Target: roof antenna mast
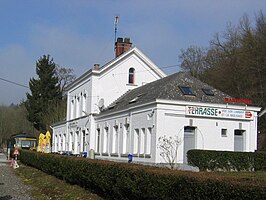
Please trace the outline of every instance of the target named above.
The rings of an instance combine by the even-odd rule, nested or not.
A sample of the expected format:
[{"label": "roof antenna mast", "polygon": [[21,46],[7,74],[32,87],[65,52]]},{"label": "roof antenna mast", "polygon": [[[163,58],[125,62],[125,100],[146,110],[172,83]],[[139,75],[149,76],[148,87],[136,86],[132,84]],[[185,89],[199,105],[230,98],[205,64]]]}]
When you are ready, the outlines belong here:
[{"label": "roof antenna mast", "polygon": [[[115,43],[116,43],[117,35],[117,29],[118,23],[119,15],[116,15],[114,21],[115,31],[114,45]],[[115,48],[115,44],[114,46],[114,50]]]}]

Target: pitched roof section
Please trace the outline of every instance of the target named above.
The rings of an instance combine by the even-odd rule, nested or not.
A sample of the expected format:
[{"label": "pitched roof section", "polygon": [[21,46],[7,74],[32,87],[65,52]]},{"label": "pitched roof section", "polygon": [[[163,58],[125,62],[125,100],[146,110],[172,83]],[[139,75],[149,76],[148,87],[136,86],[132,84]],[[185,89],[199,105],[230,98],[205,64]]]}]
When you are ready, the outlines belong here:
[{"label": "pitched roof section", "polygon": [[[212,103],[225,104],[224,98],[230,96],[226,94],[193,77],[187,73],[180,72],[174,74],[150,83],[130,91],[117,101],[113,103],[103,111],[100,113],[109,113],[115,111],[123,110],[131,107],[155,101],[156,99],[173,100],[179,100],[191,102],[199,102]],[[213,92],[213,95],[207,95],[202,89],[208,89]],[[184,94],[184,90],[182,93],[182,86],[186,90],[191,89],[192,93]]]},{"label": "pitched roof section", "polygon": [[[114,65],[132,54],[134,54],[138,56],[144,63],[150,67],[152,71],[154,71],[157,75],[161,77],[161,78],[166,77],[166,74],[156,65],[144,54],[136,47],[132,48],[128,51],[122,54],[116,58],[115,58],[104,65],[100,68],[99,73],[102,73],[110,68],[112,68]],[[93,71],[96,72],[97,74],[97,71]]]},{"label": "pitched roof section", "polygon": [[133,48],[132,48],[128,51],[113,59],[98,69],[100,70],[90,69],[70,84],[68,85],[66,89],[67,91],[74,87],[76,85],[89,77],[93,74],[100,75],[110,69],[118,63],[129,56],[133,54],[137,55],[146,65],[150,67],[152,71],[154,71],[160,78],[166,77],[166,74],[156,65],[144,54],[137,48],[135,47]]}]

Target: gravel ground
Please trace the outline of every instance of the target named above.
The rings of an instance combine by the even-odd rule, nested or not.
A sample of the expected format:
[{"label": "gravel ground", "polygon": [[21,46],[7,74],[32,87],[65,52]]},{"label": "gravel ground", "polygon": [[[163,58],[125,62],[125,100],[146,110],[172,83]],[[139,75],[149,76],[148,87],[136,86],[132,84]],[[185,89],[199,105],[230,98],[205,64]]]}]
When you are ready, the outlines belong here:
[{"label": "gravel ground", "polygon": [[10,163],[6,161],[6,156],[2,153],[0,153],[0,200],[33,200],[33,199],[30,195],[30,187],[24,185],[18,177],[16,177],[13,171],[14,169],[10,168],[9,164]]}]

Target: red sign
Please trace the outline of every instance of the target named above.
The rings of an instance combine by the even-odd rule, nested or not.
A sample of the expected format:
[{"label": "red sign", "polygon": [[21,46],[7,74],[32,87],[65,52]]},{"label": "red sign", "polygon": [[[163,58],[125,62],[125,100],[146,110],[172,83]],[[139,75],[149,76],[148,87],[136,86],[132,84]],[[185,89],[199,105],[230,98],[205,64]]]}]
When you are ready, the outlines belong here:
[{"label": "red sign", "polygon": [[224,102],[228,102],[239,103],[248,104],[252,104],[252,101],[247,99],[243,99],[231,98],[224,98]]},{"label": "red sign", "polygon": [[245,114],[245,118],[251,118],[252,117],[252,113],[248,111],[246,111]]}]

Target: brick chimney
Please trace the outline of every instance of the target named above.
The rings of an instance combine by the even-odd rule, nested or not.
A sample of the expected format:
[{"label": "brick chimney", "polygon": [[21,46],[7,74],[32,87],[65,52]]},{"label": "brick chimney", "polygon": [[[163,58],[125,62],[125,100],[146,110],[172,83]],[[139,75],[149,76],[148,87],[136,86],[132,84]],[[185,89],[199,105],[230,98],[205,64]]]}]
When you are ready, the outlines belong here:
[{"label": "brick chimney", "polygon": [[117,57],[126,52],[132,47],[132,43],[130,42],[130,38],[124,38],[124,40],[123,42],[123,38],[119,37],[118,39],[117,37],[117,42],[115,44],[115,57]]}]

